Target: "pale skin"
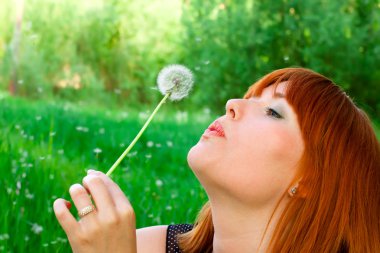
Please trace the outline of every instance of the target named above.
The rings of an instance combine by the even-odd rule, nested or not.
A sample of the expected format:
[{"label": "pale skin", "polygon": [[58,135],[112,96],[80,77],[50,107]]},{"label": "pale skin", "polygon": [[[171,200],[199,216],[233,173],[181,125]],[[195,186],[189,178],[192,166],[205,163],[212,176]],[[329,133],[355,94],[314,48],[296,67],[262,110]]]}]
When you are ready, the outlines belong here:
[{"label": "pale skin", "polygon": [[[281,95],[272,96],[274,87],[270,86],[264,90],[261,96],[249,99],[232,99],[226,103],[226,114],[217,119],[224,129],[225,137],[213,136],[202,136],[199,142],[188,152],[188,164],[205,189],[210,201],[215,231],[213,243],[214,253],[233,252],[266,252],[275,225],[282,208],[290,197],[280,199],[282,195],[299,182],[296,178],[296,166],[302,154],[304,146],[296,115],[292,108]],[[57,199],[54,204],[54,211],[59,222],[65,231],[74,252],[165,252],[166,232],[168,226],[156,226],[135,230],[135,216],[131,204],[117,185],[103,173],[95,171],[89,173],[83,180],[83,186],[78,184],[70,186],[70,194],[78,210],[90,204],[91,199],[86,192],[90,193],[98,210],[77,221],[68,210],[69,206],[65,200]],[[281,83],[275,92],[285,94],[286,83]],[[264,233],[276,204],[281,199],[280,205]]]}]

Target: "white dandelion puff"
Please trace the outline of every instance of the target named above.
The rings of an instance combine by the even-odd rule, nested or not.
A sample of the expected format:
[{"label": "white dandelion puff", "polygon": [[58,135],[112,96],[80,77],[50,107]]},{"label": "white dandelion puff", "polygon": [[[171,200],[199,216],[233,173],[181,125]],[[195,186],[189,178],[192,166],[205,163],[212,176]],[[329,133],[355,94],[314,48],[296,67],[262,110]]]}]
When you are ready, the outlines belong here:
[{"label": "white dandelion puff", "polygon": [[173,101],[180,100],[187,96],[193,85],[194,81],[193,74],[189,69],[182,65],[174,64],[175,65],[170,65],[162,69],[159,74],[157,80],[157,84],[160,91],[163,95],[170,93],[169,99]]}]

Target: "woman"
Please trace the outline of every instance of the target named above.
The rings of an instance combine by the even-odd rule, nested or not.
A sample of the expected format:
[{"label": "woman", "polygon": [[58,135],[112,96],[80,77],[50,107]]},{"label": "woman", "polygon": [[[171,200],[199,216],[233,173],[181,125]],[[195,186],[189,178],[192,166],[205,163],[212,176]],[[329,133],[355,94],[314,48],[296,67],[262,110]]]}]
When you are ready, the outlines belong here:
[{"label": "woman", "polygon": [[53,205],[58,220],[68,236],[73,252],[137,252],[179,252],[179,247],[184,252],[358,252],[380,252],[380,148],[369,119],[338,86],[324,76],[303,68],[288,68],[275,71],[267,75],[250,87],[243,99],[230,99],[226,105],[226,114],[211,124],[199,141],[188,153],[188,164],[208,193],[209,201],[202,209],[193,228],[189,225],[167,226],[158,226],[141,229],[135,233],[135,219],[133,209],[120,188],[101,172],[90,172],[83,180],[83,185],[72,185],[70,193],[78,211],[92,204],[87,191],[92,195],[97,209],[90,208],[81,214],[82,218],[78,221],[68,212],[69,202],[58,198]]}]

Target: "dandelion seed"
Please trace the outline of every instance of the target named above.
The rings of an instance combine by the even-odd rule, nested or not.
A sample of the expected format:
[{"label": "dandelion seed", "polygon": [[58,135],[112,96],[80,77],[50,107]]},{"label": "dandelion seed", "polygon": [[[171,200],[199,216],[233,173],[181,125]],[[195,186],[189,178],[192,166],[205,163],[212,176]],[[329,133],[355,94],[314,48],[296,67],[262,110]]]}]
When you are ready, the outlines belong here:
[{"label": "dandelion seed", "polygon": [[144,156],[148,159],[151,159],[152,155],[151,154],[147,154]]},{"label": "dandelion seed", "polygon": [[40,121],[42,118],[42,116],[37,116],[35,117],[36,121]]},{"label": "dandelion seed", "polygon": [[158,149],[159,148],[162,146],[160,143],[156,143],[155,145]]},{"label": "dandelion seed", "polygon": [[120,147],[124,147],[126,145],[124,143],[120,143],[119,145]]},{"label": "dandelion seed", "polygon": [[40,156],[39,159],[41,160],[45,160],[45,157],[44,156]]},{"label": "dandelion seed", "polygon": [[105,134],[105,129],[104,128],[100,128],[99,130],[99,134]]},{"label": "dandelion seed", "polygon": [[17,181],[16,185],[17,189],[21,189],[21,182],[19,181]]},{"label": "dandelion seed", "polygon": [[53,136],[57,135],[56,134],[56,132],[52,132],[48,135]]},{"label": "dandelion seed", "polygon": [[167,146],[169,147],[173,147],[173,142],[171,141],[166,141]]},{"label": "dandelion seed", "polygon": [[172,211],[172,206],[168,205],[168,207],[167,205],[165,209],[170,211],[171,209]]},{"label": "dandelion seed", "polygon": [[33,223],[32,226],[31,231],[32,229],[32,232],[36,234],[39,234],[43,231],[43,227],[37,224],[38,223]]},{"label": "dandelion seed", "polygon": [[153,147],[154,145],[153,141],[148,141],[146,145],[148,146],[146,147]]}]

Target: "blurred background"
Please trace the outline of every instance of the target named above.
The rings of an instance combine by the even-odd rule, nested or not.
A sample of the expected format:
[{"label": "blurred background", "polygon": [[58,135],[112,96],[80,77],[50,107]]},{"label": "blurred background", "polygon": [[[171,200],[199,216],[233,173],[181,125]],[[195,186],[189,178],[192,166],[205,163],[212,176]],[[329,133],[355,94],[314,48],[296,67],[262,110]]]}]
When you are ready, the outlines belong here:
[{"label": "blurred background", "polygon": [[223,114],[227,98],[242,97],[249,86],[262,76],[278,68],[297,66],[310,68],[330,78],[347,91],[351,98],[368,113],[379,136],[380,106],[380,0],[314,1],[288,0],[269,1],[195,0],[141,0],[137,1],[105,0],[0,0],[0,171],[1,207],[0,252],[24,252],[32,249],[37,252],[69,252],[69,245],[52,212],[52,203],[57,196],[69,199],[68,189],[71,184],[79,182],[89,168],[106,171],[134,137],[162,96],[155,88],[157,73],[166,65],[176,63],[187,65],[195,74],[196,83],[190,96],[181,102],[165,104],[126,160],[112,176],[119,183],[134,205],[138,227],[160,224],[192,222],[207,197],[187,166],[186,157],[188,151],[198,140],[204,130],[218,115]]}]

